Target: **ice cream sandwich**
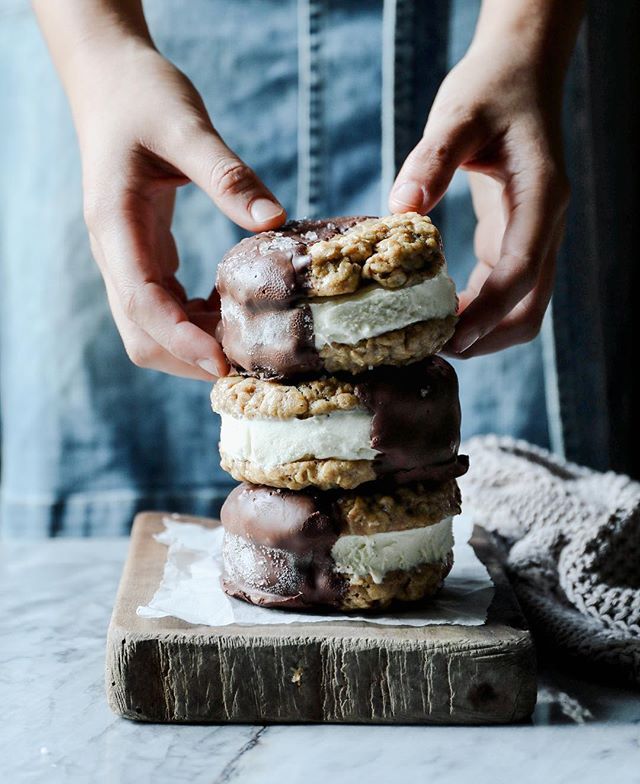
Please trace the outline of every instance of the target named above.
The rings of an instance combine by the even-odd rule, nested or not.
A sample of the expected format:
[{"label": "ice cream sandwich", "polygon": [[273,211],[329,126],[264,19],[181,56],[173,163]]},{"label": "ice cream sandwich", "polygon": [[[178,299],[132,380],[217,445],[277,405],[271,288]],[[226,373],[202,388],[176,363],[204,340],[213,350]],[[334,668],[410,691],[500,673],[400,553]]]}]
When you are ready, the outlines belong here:
[{"label": "ice cream sandwich", "polygon": [[441,586],[453,563],[452,517],[460,511],[460,496],[456,481],[452,479],[441,483],[416,483],[398,488],[373,487],[369,491],[299,492],[242,484],[233,490],[222,508],[221,520],[225,530],[223,549],[224,570],[223,587],[230,595],[265,607],[302,608],[330,607],[344,611],[383,608],[391,603],[421,600],[433,595]]},{"label": "ice cream sandwich", "polygon": [[275,231],[264,232],[242,240],[225,255],[218,268],[217,285],[221,301],[221,321],[217,332],[227,358],[238,372],[269,378],[289,378],[303,374],[344,371],[355,374],[380,365],[406,365],[438,352],[455,331],[457,303],[455,287],[447,272],[439,233],[429,218],[413,212],[379,218],[351,217],[328,220],[292,222]]},{"label": "ice cream sandwich", "polygon": [[220,448],[221,466],[237,480],[296,490],[312,486],[322,489],[350,489],[381,478],[399,485],[417,481],[441,481],[461,476],[467,469],[467,458],[458,454],[460,435],[460,410],[457,379],[454,369],[441,357],[432,357],[404,368],[384,367],[356,376],[331,376],[295,382],[274,381],[240,376],[228,376],[216,382],[211,397],[213,410],[221,415]]}]

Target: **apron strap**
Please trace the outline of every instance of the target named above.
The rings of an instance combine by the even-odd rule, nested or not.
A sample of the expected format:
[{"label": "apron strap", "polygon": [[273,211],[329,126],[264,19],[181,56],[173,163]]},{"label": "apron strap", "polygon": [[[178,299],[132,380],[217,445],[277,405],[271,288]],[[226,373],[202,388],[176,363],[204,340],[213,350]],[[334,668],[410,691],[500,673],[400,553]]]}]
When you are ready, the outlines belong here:
[{"label": "apron strap", "polygon": [[387,199],[390,188],[402,163],[421,137],[431,105],[447,70],[447,54],[449,35],[450,0],[383,0],[382,104],[381,109],[382,138],[381,153],[381,213],[388,213]]},{"label": "apron strap", "polygon": [[321,71],[321,37],[323,20],[326,16],[327,0],[298,0],[298,56],[299,60],[298,75],[298,169],[296,217],[320,217],[319,212],[323,203],[326,185],[324,175],[326,171],[322,123],[324,107],[323,78]]}]

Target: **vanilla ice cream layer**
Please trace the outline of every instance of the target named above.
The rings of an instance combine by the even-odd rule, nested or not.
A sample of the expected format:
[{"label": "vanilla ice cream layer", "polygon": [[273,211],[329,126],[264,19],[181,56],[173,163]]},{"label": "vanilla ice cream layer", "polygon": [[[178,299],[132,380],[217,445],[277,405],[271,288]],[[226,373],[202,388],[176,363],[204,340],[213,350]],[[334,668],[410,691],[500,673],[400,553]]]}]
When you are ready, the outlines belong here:
[{"label": "vanilla ice cream layer", "polygon": [[397,570],[410,570],[422,564],[440,562],[444,560],[453,547],[452,518],[448,517],[436,524],[425,527],[406,530],[385,532],[371,535],[343,535],[338,538],[331,551],[337,571],[353,577],[371,577],[375,583],[382,583],[385,573]]},{"label": "vanilla ice cream layer", "polygon": [[253,462],[265,468],[305,459],[315,459],[372,460],[378,453],[371,445],[371,429],[372,417],[369,412],[360,410],[334,412],[304,419],[239,419],[223,413],[221,419],[220,448],[229,457]]},{"label": "vanilla ice cream layer", "polygon": [[354,294],[312,300],[309,304],[313,319],[315,347],[319,349],[331,343],[355,344],[364,339],[374,337],[390,331],[402,328],[416,322],[443,318],[455,314],[457,306],[455,287],[444,265],[436,276],[411,286],[393,290],[374,285]]}]

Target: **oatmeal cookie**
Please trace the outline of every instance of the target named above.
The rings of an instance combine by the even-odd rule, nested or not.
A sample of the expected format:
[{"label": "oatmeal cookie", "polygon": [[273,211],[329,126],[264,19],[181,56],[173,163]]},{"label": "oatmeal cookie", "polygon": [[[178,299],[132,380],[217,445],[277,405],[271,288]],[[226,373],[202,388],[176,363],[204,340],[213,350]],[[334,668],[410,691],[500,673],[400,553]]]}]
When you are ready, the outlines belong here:
[{"label": "oatmeal cookie", "polygon": [[364,339],[353,345],[332,343],[319,350],[325,369],[330,372],[344,371],[357,374],[369,369],[383,365],[401,366],[413,363],[439,352],[454,333],[457,317],[452,315],[443,319],[435,319],[415,323],[401,329],[391,331],[376,337]]},{"label": "oatmeal cookie", "polygon": [[458,305],[453,280],[448,276],[439,233],[428,217],[410,213],[379,218],[348,217],[319,221],[300,221],[244,239],[228,252],[218,267],[217,284],[221,305],[221,320],[216,334],[232,366],[240,372],[269,379],[291,378],[341,369],[354,373],[383,364],[399,366],[437,352],[452,334]]},{"label": "oatmeal cookie", "polygon": [[235,376],[222,379],[213,388],[212,407],[221,415],[220,448],[222,467],[239,480],[297,490],[309,486],[350,489],[376,478],[388,478],[402,484],[418,481],[442,481],[460,476],[466,469],[466,459],[458,454],[460,434],[460,410],[455,370],[441,357],[430,357],[411,366],[378,368],[355,377],[330,376],[318,379],[287,383]]},{"label": "oatmeal cookie", "polygon": [[[395,601],[416,601],[432,595],[439,587],[451,568],[453,539],[451,515],[427,526],[354,535],[346,526],[340,502],[355,493],[295,492],[245,484],[234,489],[221,510],[221,521],[224,528],[223,558],[224,568],[223,583],[227,592],[252,603],[285,608],[307,608],[329,606],[345,611],[382,608]],[[414,498],[421,495],[423,504],[430,506],[428,494],[446,493],[446,488],[439,489],[416,486],[410,490]],[[408,504],[406,498],[397,495],[390,503],[396,510],[413,507],[413,500]],[[366,507],[374,510],[380,498]],[[363,530],[372,530],[365,522]]]}]

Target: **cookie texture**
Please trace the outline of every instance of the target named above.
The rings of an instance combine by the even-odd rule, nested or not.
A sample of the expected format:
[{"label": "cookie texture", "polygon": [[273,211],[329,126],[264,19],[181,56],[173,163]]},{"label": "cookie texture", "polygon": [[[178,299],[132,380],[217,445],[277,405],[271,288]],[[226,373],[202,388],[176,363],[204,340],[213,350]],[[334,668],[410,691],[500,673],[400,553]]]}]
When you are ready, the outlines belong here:
[{"label": "cookie texture", "polygon": [[435,484],[417,483],[377,492],[350,492],[338,496],[335,503],[338,510],[343,528],[341,534],[371,535],[383,532],[420,528],[439,523],[445,518],[459,514],[461,510],[461,498],[459,488],[455,478],[441,483]]},{"label": "cookie texture", "polygon": [[252,377],[236,376],[228,376],[217,380],[211,394],[212,407],[215,412],[228,414],[237,418],[256,419],[266,418],[287,419],[297,418],[304,419],[312,416],[328,414],[337,411],[346,411],[358,408],[360,404],[354,392],[354,385],[348,381],[329,377],[305,381],[292,385]]},{"label": "cookie texture", "polygon": [[[239,372],[270,379],[291,378],[341,369],[357,373],[368,367],[405,364],[437,352],[452,334],[456,316],[415,323],[422,313],[411,311],[412,326],[403,329],[390,329],[403,321],[394,321],[387,333],[352,344],[361,335],[357,332],[347,339],[348,332],[331,333],[343,343],[324,344],[324,339],[316,343],[312,308],[341,295],[352,295],[364,288],[394,291],[412,286],[437,275],[445,266],[439,233],[428,217],[408,213],[379,218],[363,217],[342,217],[321,221],[294,221],[275,231],[263,232],[244,239],[228,252],[219,264],[216,284],[221,304],[221,319],[215,332],[231,365]],[[436,315],[448,314],[454,307],[449,289],[446,309]]]},{"label": "cookie texture", "polygon": [[405,213],[378,218],[369,218],[358,222],[343,232],[311,244],[308,249],[310,260],[306,282],[309,296],[333,296],[352,293],[371,281],[389,289],[395,289],[418,282],[435,275],[444,262],[440,234],[429,218],[415,213]]},{"label": "cookie texture", "polygon": [[403,328],[385,333],[375,337],[364,339],[353,345],[333,343],[322,348],[319,353],[324,367],[328,372],[346,371],[357,375],[371,368],[385,365],[401,366],[417,362],[427,357],[438,353],[454,333],[457,317],[453,315],[443,319],[434,319],[415,323]]},{"label": "cookie texture", "polygon": [[432,596],[440,589],[453,564],[453,553],[451,552],[443,562],[422,564],[409,571],[398,570],[387,573],[381,583],[375,583],[371,577],[352,578],[341,600],[341,609],[346,611],[383,609],[395,602],[412,602],[422,600]]},{"label": "cookie texture", "polygon": [[250,461],[233,458],[227,455],[221,449],[221,467],[235,479],[253,484],[293,490],[301,490],[308,487],[316,487],[322,490],[343,489],[352,489],[363,483],[371,481],[376,478],[373,461],[361,460],[352,461],[339,459],[303,460],[280,464],[267,468]]},{"label": "cookie texture", "polygon": [[220,440],[221,466],[239,480],[281,488],[297,490],[312,486],[322,489],[350,489],[375,478],[388,478],[401,485],[417,482],[436,483],[461,476],[467,469],[467,460],[458,453],[460,434],[460,409],[455,371],[444,359],[432,356],[404,367],[384,367],[344,378],[340,376],[289,384],[237,376],[220,381],[213,392],[213,408],[223,414]]}]

